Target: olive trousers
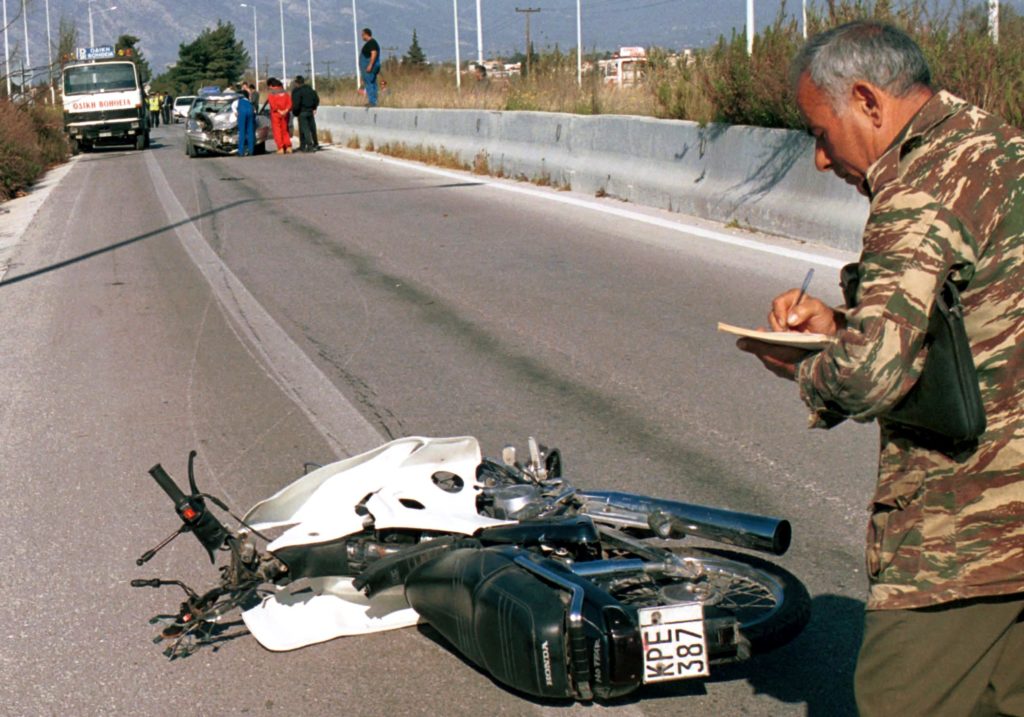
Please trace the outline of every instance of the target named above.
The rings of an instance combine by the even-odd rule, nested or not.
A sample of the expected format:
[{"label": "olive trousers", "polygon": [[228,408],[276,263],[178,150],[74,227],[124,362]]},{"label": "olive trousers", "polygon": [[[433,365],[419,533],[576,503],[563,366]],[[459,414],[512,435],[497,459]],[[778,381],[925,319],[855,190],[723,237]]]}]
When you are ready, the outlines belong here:
[{"label": "olive trousers", "polygon": [[1024,594],[1001,598],[977,599],[917,610],[876,610],[866,612],[864,637],[856,669],[855,688],[858,708],[862,717],[979,717],[992,715],[1024,717]]}]

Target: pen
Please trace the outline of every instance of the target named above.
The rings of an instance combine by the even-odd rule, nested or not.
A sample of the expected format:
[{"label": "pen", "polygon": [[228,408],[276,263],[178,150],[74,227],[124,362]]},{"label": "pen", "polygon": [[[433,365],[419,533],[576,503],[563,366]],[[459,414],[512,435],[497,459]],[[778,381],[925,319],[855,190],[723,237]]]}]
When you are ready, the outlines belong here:
[{"label": "pen", "polygon": [[812,279],[815,270],[811,267],[808,271],[803,282],[799,293],[794,305],[795,306],[799,304],[805,295]]}]

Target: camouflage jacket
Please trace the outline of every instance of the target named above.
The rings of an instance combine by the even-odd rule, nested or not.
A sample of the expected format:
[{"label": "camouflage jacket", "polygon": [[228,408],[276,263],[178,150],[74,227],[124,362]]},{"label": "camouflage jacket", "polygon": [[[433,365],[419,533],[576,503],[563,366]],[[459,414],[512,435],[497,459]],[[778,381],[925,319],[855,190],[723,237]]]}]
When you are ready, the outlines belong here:
[{"label": "camouflage jacket", "polygon": [[[920,109],[890,148],[869,169],[866,182],[871,204],[860,261],[861,283],[856,306],[847,315],[847,327],[829,347],[799,364],[797,377],[803,398],[813,411],[812,425],[828,427],[836,422],[833,407],[861,422],[877,418],[881,428],[879,475],[868,531],[867,565],[870,582],[869,609],[915,608],[973,597],[1024,592],[1024,133],[948,93],[939,92]],[[962,289],[965,323],[979,379],[988,424],[976,450],[952,457],[916,444],[884,417],[913,386],[925,361],[924,338],[937,291],[948,274]]]}]

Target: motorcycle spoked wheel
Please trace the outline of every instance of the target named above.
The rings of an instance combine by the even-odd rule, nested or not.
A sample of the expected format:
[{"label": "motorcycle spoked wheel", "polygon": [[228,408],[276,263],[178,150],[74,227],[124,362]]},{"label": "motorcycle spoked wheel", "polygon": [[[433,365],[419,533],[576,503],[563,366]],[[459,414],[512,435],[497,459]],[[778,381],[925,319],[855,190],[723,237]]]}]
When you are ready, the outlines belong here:
[{"label": "motorcycle spoked wheel", "polygon": [[[726,550],[694,549],[673,550],[680,557],[698,563],[701,575],[696,580],[670,572],[621,575],[599,583],[621,602],[636,607],[647,607],[697,601],[703,602],[706,624],[715,618],[734,616],[739,624],[740,634],[749,642],[751,653],[764,653],[788,643],[802,631],[810,618],[811,604],[808,592],[800,580],[786,570],[770,562],[751,555]],[[712,659],[712,663],[733,661]],[[745,659],[741,653],[732,659]]]}]

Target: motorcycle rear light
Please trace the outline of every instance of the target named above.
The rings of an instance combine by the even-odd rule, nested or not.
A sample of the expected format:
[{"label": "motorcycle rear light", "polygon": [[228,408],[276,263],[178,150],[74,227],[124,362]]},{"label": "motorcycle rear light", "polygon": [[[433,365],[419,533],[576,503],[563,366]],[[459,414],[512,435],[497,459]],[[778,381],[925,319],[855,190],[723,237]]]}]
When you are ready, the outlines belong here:
[{"label": "motorcycle rear light", "polygon": [[191,521],[195,519],[199,515],[197,511],[191,506],[186,506],[181,512],[182,518],[187,521]]}]

